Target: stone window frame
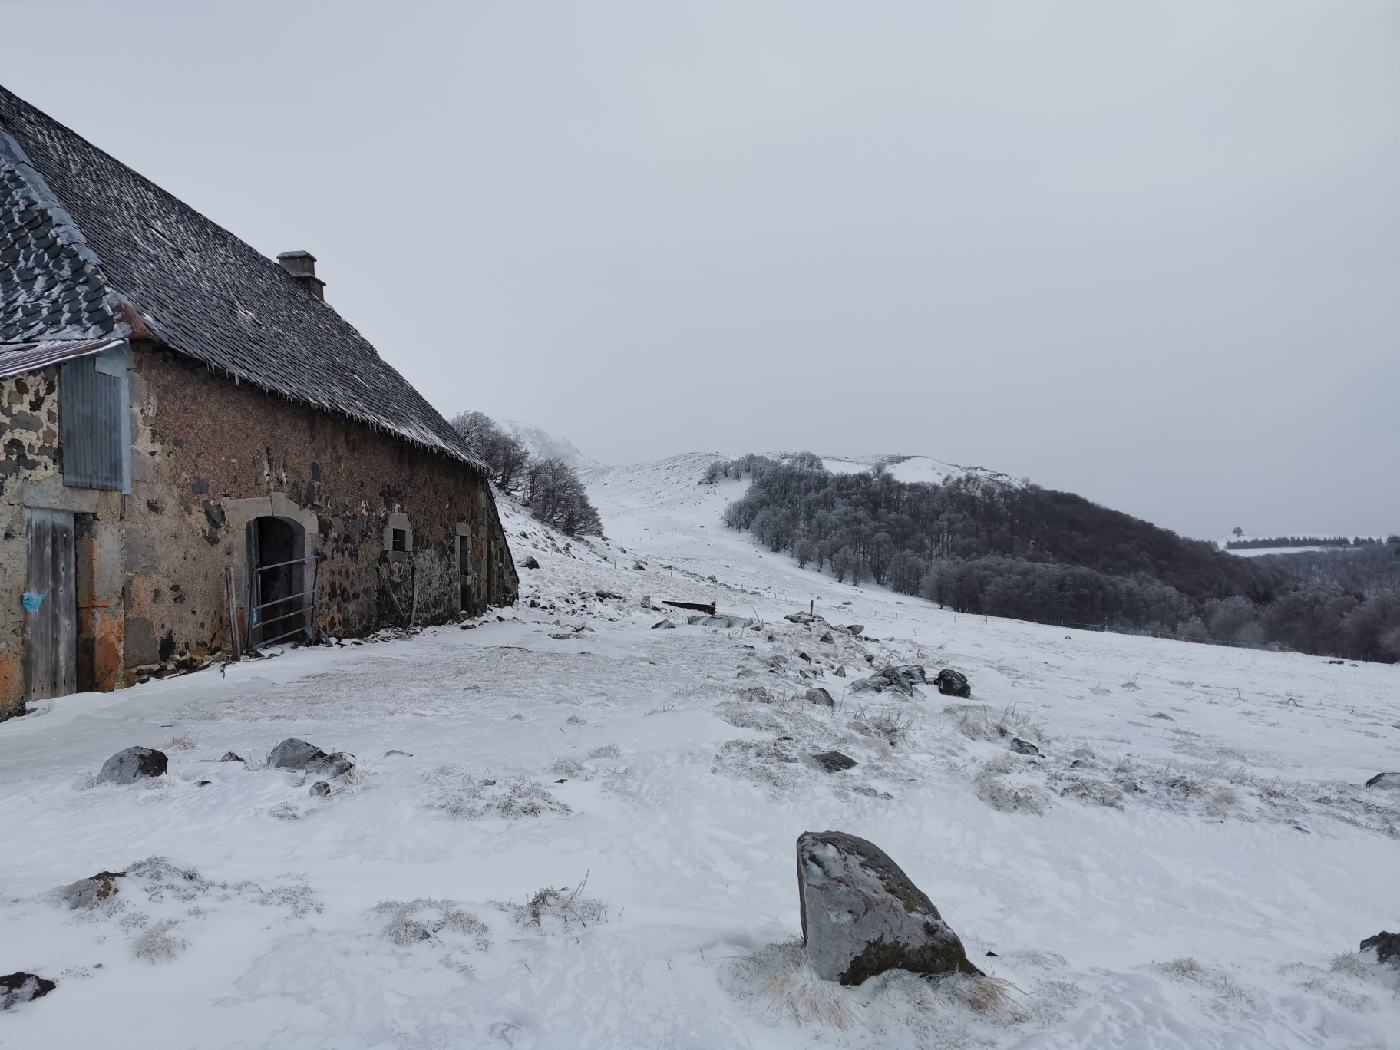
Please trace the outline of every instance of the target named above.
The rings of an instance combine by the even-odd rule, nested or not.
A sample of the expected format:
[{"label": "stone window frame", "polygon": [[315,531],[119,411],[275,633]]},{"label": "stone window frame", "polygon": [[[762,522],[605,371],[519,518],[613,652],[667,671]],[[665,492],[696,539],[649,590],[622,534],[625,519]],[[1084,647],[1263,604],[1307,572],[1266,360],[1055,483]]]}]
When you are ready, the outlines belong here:
[{"label": "stone window frame", "polygon": [[[414,552],[414,539],[412,523],[407,515],[399,512],[392,512],[388,516],[383,532],[383,550],[390,560],[409,560]],[[404,534],[402,550],[395,547],[395,532]]]}]

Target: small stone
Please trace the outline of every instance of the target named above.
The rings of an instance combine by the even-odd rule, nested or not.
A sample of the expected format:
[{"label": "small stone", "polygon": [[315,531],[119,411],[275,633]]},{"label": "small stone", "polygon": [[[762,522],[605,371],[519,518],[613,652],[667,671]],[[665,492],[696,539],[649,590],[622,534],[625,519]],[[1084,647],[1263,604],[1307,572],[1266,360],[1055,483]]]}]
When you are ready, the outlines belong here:
[{"label": "small stone", "polygon": [[1036,745],[1018,737],[1012,737],[1009,743],[1010,750],[1016,753],[1024,755],[1037,756],[1041,755],[1040,749]]},{"label": "small stone", "polygon": [[412,753],[396,749],[392,749],[385,752],[384,758],[397,756],[406,757],[413,757]]},{"label": "small stone", "polygon": [[328,797],[331,793],[331,785],[325,781],[317,781],[310,786],[309,793],[312,797]]},{"label": "small stone", "polygon": [[70,909],[83,909],[90,908],[118,893],[117,879],[125,876],[124,872],[102,871],[90,877],[79,880],[63,888],[61,896]]},{"label": "small stone", "polygon": [[819,641],[823,643],[834,643],[834,637],[829,630],[820,636]]},{"label": "small stone", "polygon": [[651,627],[652,630],[661,629],[676,629],[677,625],[668,619],[664,619],[654,624]]},{"label": "small stone", "polygon": [[804,698],[807,702],[827,707],[834,707],[834,699],[829,691],[822,687],[814,687],[807,690],[804,694]]},{"label": "small stone", "polygon": [[858,636],[862,634],[865,629],[863,625],[852,624],[845,627],[845,628],[852,636]]},{"label": "small stone", "polygon": [[536,558],[533,556],[528,556],[522,564],[524,568],[534,570],[540,569],[540,564]]},{"label": "small stone", "polygon": [[221,757],[220,762],[244,762],[243,758],[232,751],[228,751]]},{"label": "small stone", "polygon": [[1365,786],[1369,788],[1393,791],[1400,791],[1400,772],[1380,772],[1365,782]]},{"label": "small stone", "polygon": [[56,982],[31,973],[18,971],[7,975],[0,975],[0,1010],[8,1010],[23,1003],[45,996],[56,987]]},{"label": "small stone", "polygon": [[148,779],[165,775],[168,765],[167,756],[159,750],[137,746],[127,749],[112,756],[104,763],[98,775],[99,782],[116,783],[132,783],[140,779]]},{"label": "small stone", "polygon": [[812,758],[819,768],[826,772],[831,773],[839,772],[852,768],[857,765],[856,761],[843,753],[836,750],[814,754]]},{"label": "small stone", "polygon": [[855,986],[892,968],[930,975],[957,973],[981,976],[981,971],[968,960],[962,943],[931,902],[890,857],[871,842],[843,832],[806,832],[797,840],[797,871],[803,938],[810,964],[821,978]]},{"label": "small stone", "polygon": [[940,694],[965,698],[970,697],[971,693],[970,685],[966,676],[959,672],[950,668],[941,669],[933,681]]}]

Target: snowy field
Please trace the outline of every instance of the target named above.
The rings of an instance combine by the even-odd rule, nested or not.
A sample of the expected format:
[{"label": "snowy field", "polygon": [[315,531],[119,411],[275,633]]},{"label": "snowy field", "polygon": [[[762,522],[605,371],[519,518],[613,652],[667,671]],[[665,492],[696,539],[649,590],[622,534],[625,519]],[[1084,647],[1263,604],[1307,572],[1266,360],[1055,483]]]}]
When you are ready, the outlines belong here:
[{"label": "snowy field", "polygon": [[[1361,787],[1371,775],[1400,765],[1400,669],[956,616],[890,593],[836,584],[721,527],[719,514],[741,485],[697,486],[708,455],[598,471],[590,484],[612,542],[569,545],[506,504],[502,511],[522,573],[517,609],[397,640],[297,651],[111,694],[68,697],[0,728],[0,974],[21,968],[58,981],[51,995],[0,1014],[0,1047],[28,1048],[517,1048],[1400,1047],[1400,973],[1352,955],[1360,938],[1400,924],[1400,794]],[[803,968],[793,854],[798,833],[831,828],[865,836],[884,848],[928,894],[996,985],[886,975],[850,989],[818,981]],[[973,684],[972,700],[849,693],[852,681],[890,660],[963,670]],[[269,749],[288,736],[356,755],[358,768],[326,798],[309,795],[310,778],[263,767]],[[168,776],[128,787],[92,783],[107,756],[137,743],[168,752]],[[643,598],[711,601],[754,626],[689,625],[686,612],[646,610]],[[70,908],[55,891],[99,871],[124,872],[115,895],[91,908]],[[859,763],[844,773],[822,773],[808,756],[835,747]],[[863,635],[783,620],[811,603],[832,626],[863,625]],[[834,709],[799,699],[815,683],[835,695]],[[1041,758],[1011,752],[1010,735],[1035,743]]]}]

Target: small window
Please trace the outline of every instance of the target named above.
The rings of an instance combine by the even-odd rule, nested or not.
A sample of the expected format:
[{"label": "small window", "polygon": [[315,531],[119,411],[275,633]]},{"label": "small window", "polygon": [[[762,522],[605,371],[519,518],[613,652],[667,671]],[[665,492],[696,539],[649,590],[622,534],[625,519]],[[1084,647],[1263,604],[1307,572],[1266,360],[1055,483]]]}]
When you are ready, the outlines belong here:
[{"label": "small window", "polygon": [[406,529],[394,528],[392,534],[391,550],[395,552],[407,552],[408,533]]}]

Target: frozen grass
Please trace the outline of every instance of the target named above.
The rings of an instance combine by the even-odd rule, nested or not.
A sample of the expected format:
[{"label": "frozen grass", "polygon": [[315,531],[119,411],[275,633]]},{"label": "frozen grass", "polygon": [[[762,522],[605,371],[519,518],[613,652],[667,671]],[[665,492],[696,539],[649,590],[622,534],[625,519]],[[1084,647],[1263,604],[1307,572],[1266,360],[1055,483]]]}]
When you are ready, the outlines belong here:
[{"label": "frozen grass", "polygon": [[531,894],[523,904],[507,904],[501,905],[518,925],[545,933],[567,933],[606,922],[608,917],[608,908],[601,900],[584,895],[588,878],[587,872],[575,887],[544,887]]},{"label": "frozen grass", "polygon": [[133,953],[137,959],[153,963],[161,963],[173,961],[186,947],[186,942],[171,932],[176,925],[175,920],[166,919],[156,923],[137,937],[132,944]]},{"label": "frozen grass", "polygon": [[383,919],[382,935],[392,943],[399,946],[412,946],[430,940],[451,940],[456,938],[468,941],[476,950],[484,951],[490,948],[489,930],[485,924],[452,901],[432,898],[420,898],[408,901],[383,901],[370,910],[372,914]]},{"label": "frozen grass", "polygon": [[424,775],[424,780],[434,788],[426,803],[426,807],[457,819],[472,820],[494,817],[509,819],[535,818],[549,814],[566,815],[572,812],[571,808],[540,784],[523,777],[501,782],[494,778],[484,778],[460,767],[442,766]]}]

